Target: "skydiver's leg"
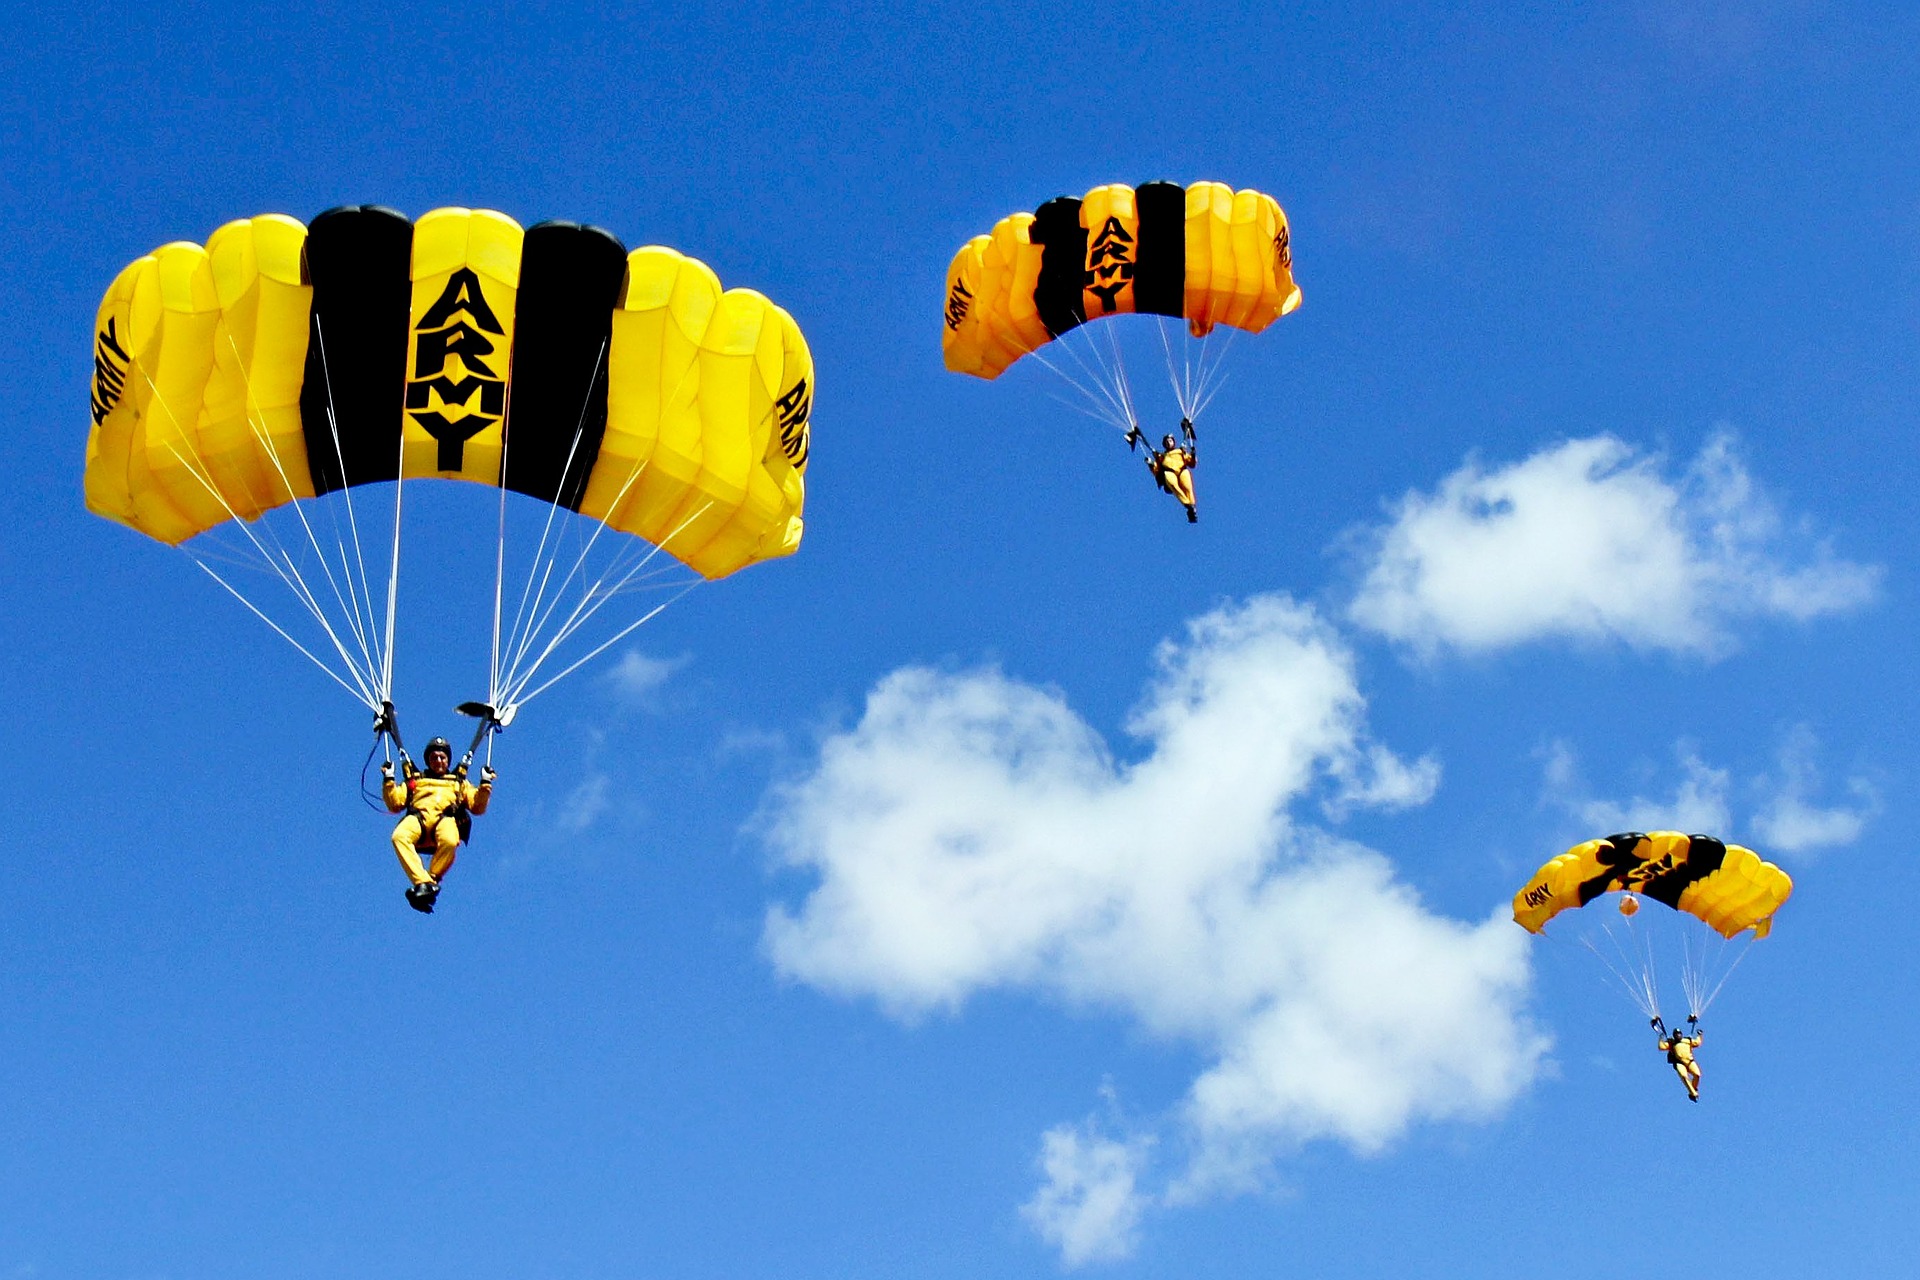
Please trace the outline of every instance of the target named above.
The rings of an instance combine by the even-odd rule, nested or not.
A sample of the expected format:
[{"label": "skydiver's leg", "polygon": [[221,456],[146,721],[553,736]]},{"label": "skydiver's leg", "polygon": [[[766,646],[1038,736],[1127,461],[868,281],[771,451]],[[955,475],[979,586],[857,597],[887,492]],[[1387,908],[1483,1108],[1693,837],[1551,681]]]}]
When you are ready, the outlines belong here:
[{"label": "skydiver's leg", "polygon": [[1193,478],[1190,469],[1183,469],[1176,473],[1169,489],[1186,509],[1189,522],[1197,522],[1197,508]]},{"label": "skydiver's leg", "polygon": [[436,826],[434,836],[437,847],[431,863],[431,874],[436,882],[442,880],[454,862],[459,844],[459,829],[453,817],[442,817]]},{"label": "skydiver's leg", "polygon": [[395,826],[391,839],[393,847],[411,883],[416,887],[428,881],[429,875],[422,865],[416,849],[422,830],[419,818],[413,814],[408,814]]},{"label": "skydiver's leg", "polygon": [[1697,1085],[1694,1077],[1690,1074],[1687,1064],[1675,1062],[1673,1067],[1690,1097],[1697,1097]]}]

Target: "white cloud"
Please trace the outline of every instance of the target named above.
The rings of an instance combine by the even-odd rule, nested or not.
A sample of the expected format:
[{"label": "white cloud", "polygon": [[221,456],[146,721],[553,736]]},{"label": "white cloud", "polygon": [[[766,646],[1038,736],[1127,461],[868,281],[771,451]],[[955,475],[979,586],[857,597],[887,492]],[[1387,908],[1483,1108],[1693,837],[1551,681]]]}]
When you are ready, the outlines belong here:
[{"label": "white cloud", "polygon": [[658,694],[675,675],[690,663],[691,657],[685,655],[671,659],[654,658],[636,649],[628,649],[604,677],[622,703],[633,710],[651,710],[655,708]]},{"label": "white cloud", "polygon": [[1662,457],[1643,455],[1609,435],[1570,441],[1490,472],[1471,459],[1430,494],[1411,493],[1401,501],[1391,524],[1364,535],[1369,561],[1348,615],[1356,624],[1428,653],[1444,648],[1485,651],[1551,637],[1622,642],[1634,648],[1716,654],[1730,647],[1741,624],[1763,616],[1803,620],[1856,607],[1874,596],[1881,570],[1839,559],[1800,529],[1788,529],[1734,454],[1730,436],[1715,437],[1677,480],[1665,477]]},{"label": "white cloud", "polygon": [[1625,831],[1674,830],[1726,836],[1734,827],[1728,798],[1731,778],[1729,771],[1708,766],[1690,743],[1682,741],[1673,748],[1681,774],[1670,797],[1635,796],[1625,801],[1600,799],[1585,795],[1574,754],[1568,743],[1556,742],[1547,751],[1545,775],[1549,798],[1576,817],[1588,838]]},{"label": "white cloud", "polygon": [[1059,695],[984,669],[951,675],[910,667],[874,687],[858,725],[825,741],[816,769],[772,798],[768,838],[783,861],[818,878],[802,904],[769,911],[765,944],[782,973],[842,994],[872,997],[903,1018],[956,1007],[985,987],[1023,988],[1129,1016],[1150,1033],[1197,1045],[1210,1061],[1175,1114],[1189,1160],[1156,1194],[1139,1189],[1139,1147],[1124,1157],[1077,1129],[1053,1130],[1047,1140],[1048,1181],[1028,1214],[1063,1251],[1090,1258],[1127,1245],[1134,1204],[1172,1203],[1257,1182],[1273,1157],[1306,1140],[1329,1137],[1374,1152],[1417,1120],[1490,1114],[1531,1080],[1545,1043],[1519,1011],[1528,981],[1526,941],[1501,908],[1483,922],[1461,922],[1427,911],[1382,856],[1293,819],[1296,805],[1417,804],[1437,785],[1436,763],[1406,764],[1367,737],[1349,650],[1308,608],[1271,596],[1204,615],[1158,653],[1156,675],[1128,728],[1147,748],[1137,762],[1121,761]]},{"label": "white cloud", "polygon": [[1045,1181],[1020,1211],[1041,1238],[1055,1246],[1068,1266],[1125,1258],[1136,1245],[1140,1221],[1150,1202],[1137,1188],[1152,1140],[1144,1137],[1125,1142],[1104,1137],[1091,1121],[1081,1126],[1059,1125],[1044,1133],[1040,1163]]},{"label": "white cloud", "polygon": [[1880,808],[1879,795],[1867,777],[1855,776],[1846,783],[1851,802],[1823,807],[1810,799],[1820,790],[1820,774],[1814,761],[1818,745],[1809,727],[1797,725],[1784,736],[1778,755],[1778,777],[1763,775],[1753,778],[1743,791],[1765,797],[1743,829],[1732,810],[1732,771],[1711,766],[1684,740],[1674,748],[1680,774],[1669,797],[1635,796],[1625,801],[1592,798],[1582,781],[1572,749],[1562,741],[1547,749],[1544,772],[1548,800],[1578,818],[1582,830],[1593,836],[1628,830],[1675,830],[1713,834],[1752,845],[1766,856],[1801,853],[1855,842]]},{"label": "white cloud", "polygon": [[595,770],[586,776],[567,796],[556,824],[565,831],[577,834],[590,828],[610,807],[610,779],[605,773]]},{"label": "white cloud", "polygon": [[1824,807],[1811,803],[1809,797],[1820,789],[1820,774],[1814,762],[1818,744],[1809,726],[1795,726],[1783,743],[1780,754],[1780,782],[1762,778],[1760,785],[1769,795],[1753,822],[1756,834],[1770,848],[1786,853],[1804,853],[1855,842],[1880,807],[1878,792],[1867,778],[1857,776],[1849,780],[1847,788],[1853,803]]}]

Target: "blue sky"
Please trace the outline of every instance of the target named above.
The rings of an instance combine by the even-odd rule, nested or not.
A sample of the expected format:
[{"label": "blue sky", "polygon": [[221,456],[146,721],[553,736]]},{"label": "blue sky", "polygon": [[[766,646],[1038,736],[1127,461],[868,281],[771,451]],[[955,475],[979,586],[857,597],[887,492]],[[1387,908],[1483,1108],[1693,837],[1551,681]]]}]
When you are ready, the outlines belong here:
[{"label": "blue sky", "polygon": [[[1652,1250],[1682,1249],[1700,1275],[1898,1274],[1920,1239],[1913,1008],[1915,532],[1920,190],[1912,12],[1897,6],[1715,4],[1554,7],[744,6],[669,13],[525,6],[56,9],[16,16],[0,59],[0,651],[0,754],[0,1276],[1413,1276],[1636,1275]],[[535,704],[499,743],[500,792],[431,920],[405,910],[386,827],[356,796],[367,716],[176,554],[84,511],[80,494],[93,307],[126,261],[244,215],[366,202],[578,219],[686,251],[792,311],[820,370],[802,551],[697,592]],[[1042,369],[983,383],[943,372],[937,348],[945,264],[964,238],[1053,195],[1164,176],[1269,190],[1290,214],[1302,309],[1231,351],[1231,376],[1203,423],[1202,522],[1191,529],[1104,427],[1059,405]],[[1530,940],[1504,918],[1511,892],[1547,856],[1619,825],[1715,830],[1787,866],[1798,891],[1709,1014],[1704,1102],[1687,1104],[1633,1010],[1576,945]],[[484,490],[445,486],[409,508],[398,686],[411,735],[458,730],[446,708],[484,682],[494,507]]]}]

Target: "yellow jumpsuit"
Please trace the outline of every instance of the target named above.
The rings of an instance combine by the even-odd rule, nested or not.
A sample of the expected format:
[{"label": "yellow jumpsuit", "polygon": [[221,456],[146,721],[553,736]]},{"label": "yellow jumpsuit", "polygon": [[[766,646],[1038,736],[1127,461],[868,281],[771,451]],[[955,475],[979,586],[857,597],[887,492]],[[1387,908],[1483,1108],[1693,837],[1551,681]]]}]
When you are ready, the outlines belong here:
[{"label": "yellow jumpsuit", "polygon": [[1703,1038],[1698,1032],[1690,1038],[1676,1033],[1669,1038],[1660,1040],[1658,1047],[1666,1053],[1667,1059],[1687,1089],[1690,1097],[1697,1101],[1702,1070],[1693,1055],[1693,1050],[1701,1044]]},{"label": "yellow jumpsuit", "polygon": [[1150,450],[1148,464],[1162,488],[1176,497],[1191,514],[1195,511],[1196,505],[1192,474],[1193,461],[1184,448],[1176,446],[1157,453]]},{"label": "yellow jumpsuit", "polygon": [[[490,801],[491,783],[485,782],[476,787],[467,782],[464,766],[449,774],[431,774],[406,765],[404,781],[386,780],[383,797],[390,812],[406,812],[392,833],[392,844],[409,880],[416,886],[439,881],[453,865],[460,838],[457,815],[463,809],[475,815],[484,814]],[[432,854],[431,869],[423,868],[419,853],[422,849]]]}]

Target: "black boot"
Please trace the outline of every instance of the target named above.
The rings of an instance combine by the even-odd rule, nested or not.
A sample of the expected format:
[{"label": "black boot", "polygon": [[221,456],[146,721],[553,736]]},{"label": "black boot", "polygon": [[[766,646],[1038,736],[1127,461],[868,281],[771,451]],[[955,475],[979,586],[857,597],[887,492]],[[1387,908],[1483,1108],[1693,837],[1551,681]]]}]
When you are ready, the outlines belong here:
[{"label": "black boot", "polygon": [[1197,509],[1190,507],[1187,510],[1187,519],[1189,523],[1197,523]]},{"label": "black boot", "polygon": [[405,895],[409,906],[417,911],[429,914],[433,913],[438,891],[437,883],[429,882],[413,886],[407,890]]}]

